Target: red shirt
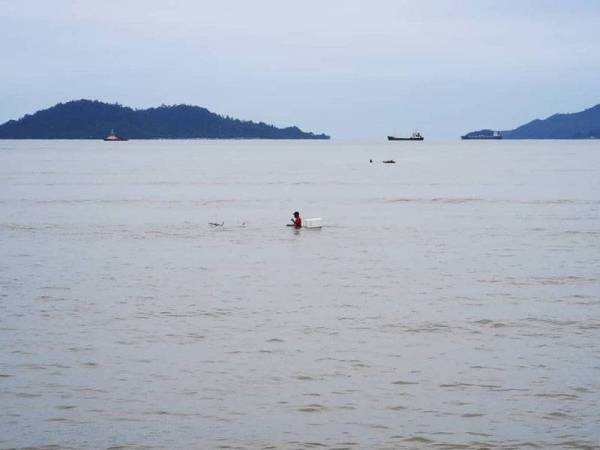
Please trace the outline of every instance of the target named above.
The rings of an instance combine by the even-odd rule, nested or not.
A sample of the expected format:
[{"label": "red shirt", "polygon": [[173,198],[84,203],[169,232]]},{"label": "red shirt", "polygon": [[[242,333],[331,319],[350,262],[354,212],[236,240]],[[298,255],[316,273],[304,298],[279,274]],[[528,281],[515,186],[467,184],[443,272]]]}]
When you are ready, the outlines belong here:
[{"label": "red shirt", "polygon": [[302,224],[302,221],[300,217],[298,216],[294,221],[294,226],[297,228],[301,228]]}]

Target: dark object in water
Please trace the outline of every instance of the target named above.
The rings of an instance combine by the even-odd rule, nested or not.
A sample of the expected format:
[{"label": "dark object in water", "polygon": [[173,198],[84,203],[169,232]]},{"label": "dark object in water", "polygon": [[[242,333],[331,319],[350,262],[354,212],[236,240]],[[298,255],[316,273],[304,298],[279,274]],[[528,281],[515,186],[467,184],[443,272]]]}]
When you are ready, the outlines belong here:
[{"label": "dark object in water", "polygon": [[214,227],[224,226],[224,222],[221,223],[209,222],[209,226],[210,225]]},{"label": "dark object in water", "polygon": [[395,161],[393,160],[385,160],[381,162],[384,162],[382,163],[389,164],[395,164]]},{"label": "dark object in water", "polygon": [[419,133],[421,132],[415,131],[417,132],[413,132],[411,136],[407,138],[401,137],[388,136],[388,141],[423,141],[424,137]]}]

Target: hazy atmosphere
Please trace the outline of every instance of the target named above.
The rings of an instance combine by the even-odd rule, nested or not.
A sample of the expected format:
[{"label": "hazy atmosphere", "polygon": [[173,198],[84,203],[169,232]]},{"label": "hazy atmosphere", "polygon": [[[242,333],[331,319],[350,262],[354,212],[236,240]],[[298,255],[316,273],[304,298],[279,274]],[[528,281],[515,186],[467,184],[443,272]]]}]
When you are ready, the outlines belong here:
[{"label": "hazy atmosphere", "polygon": [[283,450],[419,450],[600,449],[600,0],[558,1],[239,0],[199,1],[0,0],[0,403],[0,450],[176,450],[180,449]]},{"label": "hazy atmosphere", "polygon": [[331,134],[333,138],[377,138],[393,132],[405,134],[418,127],[430,138],[454,138],[466,131],[486,127],[508,129],[532,119],[560,112],[578,111],[593,105],[599,97],[600,2],[594,1],[370,1],[221,1],[217,2],[177,1],[0,1],[0,51],[4,57],[0,74],[0,123],[68,99],[91,98],[137,107],[181,103],[200,105],[218,113],[285,126],[294,125]]}]

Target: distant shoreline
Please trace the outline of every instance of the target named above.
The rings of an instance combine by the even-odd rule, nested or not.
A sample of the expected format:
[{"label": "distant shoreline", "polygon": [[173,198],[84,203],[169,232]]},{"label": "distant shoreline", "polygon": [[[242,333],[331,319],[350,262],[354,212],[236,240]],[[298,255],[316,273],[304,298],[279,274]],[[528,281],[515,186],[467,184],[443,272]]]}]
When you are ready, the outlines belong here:
[{"label": "distant shoreline", "polygon": [[[122,142],[137,141],[158,141],[162,140],[169,141],[187,141],[191,140],[222,141],[256,141],[260,140],[273,141],[282,141],[286,140],[291,141],[327,141],[332,140],[330,136],[323,138],[265,138],[261,137],[241,138],[209,138],[205,137],[189,138],[170,138],[166,137],[148,138],[130,138]],[[66,138],[24,137],[11,138],[0,137],[0,141],[15,140],[56,141],[62,140],[65,141],[103,141],[103,138]]]},{"label": "distant shoreline", "polygon": [[566,114],[555,114],[545,119],[536,119],[531,121],[512,130],[498,131],[495,132],[490,129],[484,129],[467,133],[465,135],[468,139],[479,140],[473,136],[492,136],[494,132],[501,136],[502,140],[518,140],[533,139],[546,140],[550,139],[565,140],[589,140],[600,139],[600,104],[599,104],[585,110],[578,112]]},{"label": "distant shoreline", "polygon": [[111,104],[93,100],[82,99],[57,104],[51,107],[24,116],[17,120],[10,120],[0,125],[0,139],[103,139],[113,132],[124,140],[157,139],[283,139],[326,140],[330,138],[327,134],[321,133],[306,132],[295,126],[280,128],[270,124],[238,119],[217,114],[202,107],[182,104],[141,109],[135,109],[118,104]]}]

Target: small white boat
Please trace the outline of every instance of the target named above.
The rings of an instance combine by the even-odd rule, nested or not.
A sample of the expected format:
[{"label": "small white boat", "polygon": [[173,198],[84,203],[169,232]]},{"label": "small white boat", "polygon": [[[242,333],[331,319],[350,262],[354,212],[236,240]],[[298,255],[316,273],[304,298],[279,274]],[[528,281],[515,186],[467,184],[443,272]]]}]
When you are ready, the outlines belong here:
[{"label": "small white boat", "polygon": [[103,139],[105,141],[127,141],[127,139],[122,137],[115,134],[114,130],[111,130],[110,134]]}]

